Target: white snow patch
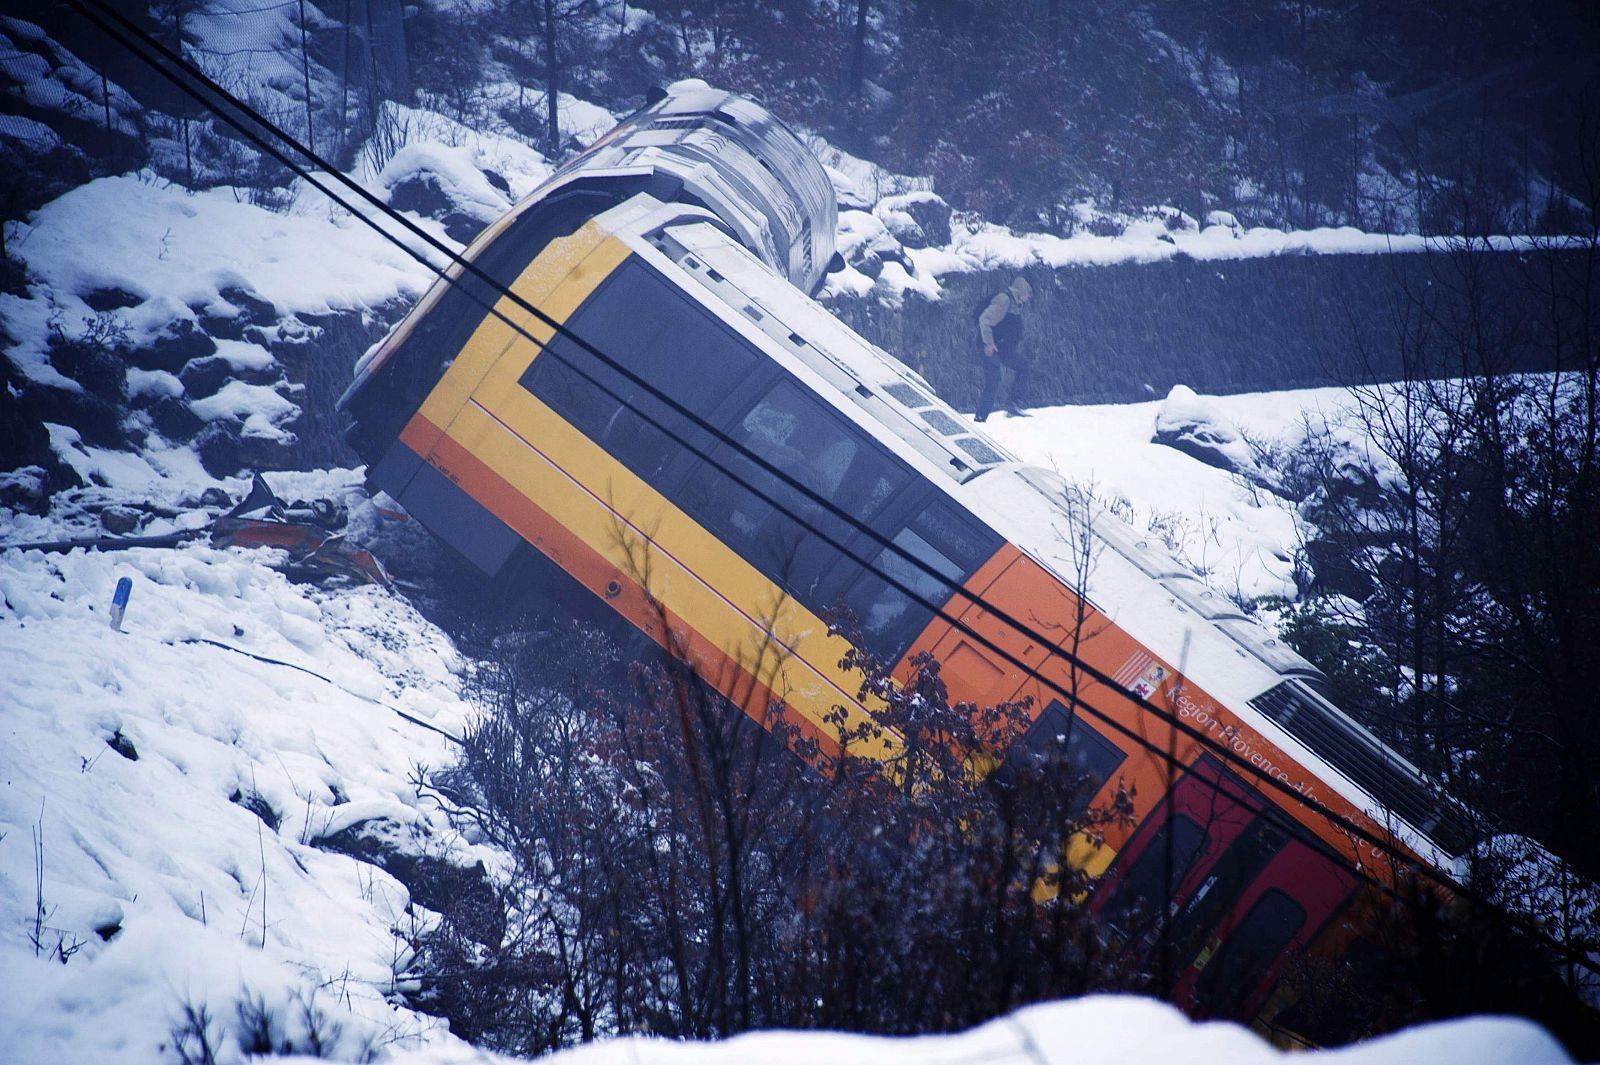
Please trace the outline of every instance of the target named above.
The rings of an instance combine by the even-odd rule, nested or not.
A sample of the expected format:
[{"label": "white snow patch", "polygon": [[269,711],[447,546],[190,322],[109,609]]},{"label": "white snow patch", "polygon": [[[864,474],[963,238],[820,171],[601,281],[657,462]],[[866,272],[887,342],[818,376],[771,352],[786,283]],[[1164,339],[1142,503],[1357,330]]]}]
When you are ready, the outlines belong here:
[{"label": "white snow patch", "polygon": [[283,442],[293,441],[293,434],[280,427],[298,415],[299,409],[271,386],[250,384],[232,379],[213,396],[191,401],[190,408],[203,422],[227,418],[241,423],[241,432],[243,436]]},{"label": "white snow patch", "polygon": [[1165,410],[1169,418],[1182,409],[1203,414],[1210,423],[1229,428],[1242,449],[1244,435],[1267,444],[1299,438],[1305,417],[1336,424],[1354,402],[1348,390],[1335,388],[1203,397],[1180,385],[1172,399],[1135,404],[1067,406],[1034,409],[1024,419],[995,414],[982,428],[1024,462],[1054,469],[1073,482],[1093,487],[1096,497],[1143,529],[1151,531],[1177,558],[1204,572],[1208,583],[1224,592],[1248,598],[1295,595],[1293,560],[1298,538],[1293,511],[1274,495],[1172,448],[1152,443],[1153,429]]},{"label": "white snow patch", "polygon": [[184,387],[179,379],[170,372],[162,370],[147,370],[136,367],[129,367],[126,372],[127,390],[130,397],[138,397],[148,395],[171,398],[181,397],[184,392]]},{"label": "white snow patch", "polygon": [[[409,723],[373,698],[457,730],[467,714],[455,688],[456,656],[445,639],[399,599],[373,587],[327,592],[290,583],[264,565],[271,554],[190,547],[97,554],[0,553],[0,704],[6,707],[0,751],[0,986],[0,1020],[8,1062],[157,1061],[183,1005],[205,1006],[222,1026],[235,1027],[238,1002],[256,995],[291,1023],[305,1000],[343,1029],[339,1053],[449,1039],[435,1020],[393,1006],[387,997],[409,954],[395,931],[410,922],[405,889],[381,871],[314,848],[305,810],[346,827],[367,814],[428,821],[407,781],[414,762],[444,762],[452,752],[440,735]],[[120,576],[134,582],[123,633],[107,625],[107,603]],[[275,831],[240,804],[250,795],[284,819]],[[314,671],[263,662],[196,640],[211,640]],[[44,900],[38,957],[31,945],[36,891]],[[116,735],[133,746],[135,762],[106,745]],[[41,836],[42,880],[34,873],[35,834]]]},{"label": "white snow patch", "polygon": [[223,338],[215,339],[217,357],[223,358],[234,372],[269,369],[275,362],[272,355],[264,348],[257,344]]},{"label": "white snow patch", "polygon": [[220,301],[220,288],[240,287],[279,307],[321,314],[343,309],[376,307],[400,295],[419,296],[428,276],[412,261],[362,224],[332,231],[321,219],[276,213],[239,201],[223,190],[189,193],[145,174],[96,179],[65,194],[36,211],[28,234],[17,250],[32,276],[58,293],[86,294],[100,288],[134,285],[131,291],[147,297],[159,295],[194,307]]},{"label": "white snow patch", "polygon": [[[1560,1065],[1571,1060],[1550,1036],[1529,1022],[1503,1018],[1475,1018],[1434,1024],[1343,1049],[1302,1055],[1275,1049],[1248,1030],[1234,1024],[1192,1022],[1168,1005],[1132,996],[1096,995],[1029,1007],[966,1032],[916,1038],[868,1037],[829,1032],[761,1032],[714,1043],[684,1043],[639,1037],[596,1043],[547,1058],[554,1065],[728,1065],[755,1061],[770,1065],[807,1065],[824,1060],[832,1065],[947,1065],[954,1062],[997,1065],[1269,1065],[1299,1061],[1326,1062],[1330,1065],[1416,1065],[1420,1062],[1448,1062],[1452,1065]],[[490,1065],[514,1061],[508,1057],[443,1047],[398,1053],[391,1060],[397,1065]]]},{"label": "white snow patch", "polygon": [[85,444],[77,430],[52,423],[45,423],[52,449],[60,460],[72,468],[83,482],[124,491],[136,495],[149,493],[170,482],[189,485],[208,486],[217,482],[204,472],[195,453],[187,448],[151,447],[142,452],[117,451]]}]

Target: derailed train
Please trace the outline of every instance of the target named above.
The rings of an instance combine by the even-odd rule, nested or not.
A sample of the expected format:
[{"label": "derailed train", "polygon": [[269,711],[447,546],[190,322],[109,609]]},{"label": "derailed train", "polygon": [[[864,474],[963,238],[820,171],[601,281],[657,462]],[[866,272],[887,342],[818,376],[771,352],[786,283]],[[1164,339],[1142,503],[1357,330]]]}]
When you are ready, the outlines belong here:
[{"label": "derailed train", "polygon": [[[769,698],[781,695],[802,728],[826,747],[831,709],[867,715],[823,616],[841,602],[860,619],[864,643],[885,662],[930,650],[941,661],[952,699],[988,705],[1029,696],[1035,720],[1022,745],[1064,744],[1068,762],[1107,799],[1116,787],[1133,793],[1134,823],[1069,855],[1101,877],[1090,903],[1106,916],[1168,905],[1186,948],[1172,993],[1201,1014],[1249,1019],[1284,1034],[1297,1027],[1279,981],[1288,955],[1348,953],[1359,933],[1355,908],[1409,860],[1452,874],[1470,838],[1464,819],[1414,768],[1328,702],[1317,670],[1115,517],[1094,513],[1095,565],[1077,565],[1067,485],[1053,473],[1021,465],[936,397],[920,377],[849,330],[809,298],[834,254],[836,203],[827,175],[789,130],[753,102],[685,82],[618,125],[482,234],[465,254],[482,272],[628,370],[623,374],[479,278],[456,267],[360,365],[340,405],[371,482],[489,575],[509,574],[529,551],[548,559],[653,639],[685,647],[703,678],[758,719]],[[788,652],[774,672],[748,675],[748,652],[770,633]],[[1303,796],[1398,849],[1404,860],[1310,809]],[[811,491],[805,493],[739,453],[734,440]],[[1075,691],[1104,718],[1070,710],[1061,692]],[[816,503],[811,492],[856,518],[870,533]],[[1112,682],[1085,675],[1074,657]]]}]

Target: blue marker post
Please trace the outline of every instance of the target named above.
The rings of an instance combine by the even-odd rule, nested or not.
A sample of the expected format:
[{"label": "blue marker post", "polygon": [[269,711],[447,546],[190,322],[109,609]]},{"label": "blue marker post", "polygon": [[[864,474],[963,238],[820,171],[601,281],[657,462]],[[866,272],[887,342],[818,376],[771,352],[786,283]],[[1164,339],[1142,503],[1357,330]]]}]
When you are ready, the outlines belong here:
[{"label": "blue marker post", "polygon": [[131,592],[132,583],[131,578],[124,576],[117,582],[112,601],[110,615],[110,625],[112,629],[118,632],[122,631],[122,623]]}]

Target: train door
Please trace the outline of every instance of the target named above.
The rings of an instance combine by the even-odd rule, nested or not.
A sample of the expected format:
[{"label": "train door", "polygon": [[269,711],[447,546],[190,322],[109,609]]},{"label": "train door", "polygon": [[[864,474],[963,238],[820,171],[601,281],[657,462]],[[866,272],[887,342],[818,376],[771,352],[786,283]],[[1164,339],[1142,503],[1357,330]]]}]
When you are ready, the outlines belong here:
[{"label": "train door", "polygon": [[1293,827],[1264,797],[1207,755],[1190,768],[1130,840],[1091,906],[1117,935],[1140,940],[1155,953],[1160,970],[1168,974],[1175,997],[1202,1016],[1252,1017],[1282,974],[1284,957],[1306,946],[1354,890],[1358,877],[1294,832]]},{"label": "train door", "polygon": [[1299,837],[1291,836],[1230,908],[1177,983],[1179,1001],[1187,1001],[1198,1015],[1231,1018],[1255,1017],[1282,976],[1288,959],[1306,948],[1355,891],[1360,878],[1330,856]]},{"label": "train door", "polygon": [[1185,773],[1123,848],[1105,886],[1097,893],[1091,907],[1113,930],[1126,937],[1154,937],[1163,933],[1170,942],[1175,925],[1189,928],[1212,917],[1221,894],[1245,881],[1262,866],[1276,841],[1269,825],[1261,825],[1246,788],[1211,759],[1205,758]]},{"label": "train door", "polygon": [[[952,701],[969,700],[980,706],[991,706],[1021,697],[1031,674],[1036,674],[1052,651],[1049,646],[1018,633],[1012,625],[966,597],[957,597],[950,606],[960,623],[976,635],[972,635],[953,625],[948,627],[932,648],[950,685]],[[1065,590],[1027,558],[1013,552],[1014,560],[984,586],[968,589],[1016,618],[1030,618],[1066,616]],[[1037,715],[1048,705],[1043,688],[1033,683],[1027,692],[1035,698],[1032,713]],[[1003,649],[1021,663],[1020,668],[989,649],[991,645]]]}]

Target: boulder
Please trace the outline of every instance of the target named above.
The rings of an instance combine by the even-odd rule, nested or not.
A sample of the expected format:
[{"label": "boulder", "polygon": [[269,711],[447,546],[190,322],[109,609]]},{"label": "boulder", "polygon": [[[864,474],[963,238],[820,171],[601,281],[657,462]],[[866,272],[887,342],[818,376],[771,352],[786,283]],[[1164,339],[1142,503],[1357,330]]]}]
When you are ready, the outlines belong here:
[{"label": "boulder", "polygon": [[427,842],[414,827],[386,818],[371,818],[314,841],[319,849],[347,855],[383,869],[407,888],[414,902],[437,912],[451,914],[462,931],[476,941],[490,947],[499,947],[505,931],[505,913],[482,862],[468,867],[428,852]]},{"label": "boulder", "polygon": [[139,528],[143,515],[135,508],[122,505],[104,507],[99,516],[100,524],[107,533],[117,537],[131,534]]},{"label": "boulder", "polygon": [[107,312],[134,306],[142,302],[144,298],[119,287],[97,288],[83,296],[84,302],[95,312]]},{"label": "boulder", "polygon": [[50,475],[43,466],[29,465],[9,472],[0,472],[0,507],[20,513],[42,515],[48,512],[50,500]]},{"label": "boulder", "polygon": [[204,425],[203,421],[191,411],[185,399],[172,397],[161,397],[147,409],[155,429],[170,442],[179,443],[191,439]]},{"label": "boulder", "polygon": [[210,356],[191,360],[183,366],[178,375],[187,395],[195,399],[213,396],[235,375],[228,360],[219,356]]},{"label": "boulder", "polygon": [[1237,430],[1225,420],[1212,404],[1185,385],[1177,385],[1172,388],[1157,414],[1152,442],[1174,448],[1206,464],[1229,472],[1247,475],[1256,472],[1254,458],[1247,444]]},{"label": "boulder", "polygon": [[273,323],[281,316],[273,304],[251,292],[237,286],[228,286],[219,290],[219,295],[238,310],[237,318],[245,324],[266,325]]},{"label": "boulder", "polygon": [[886,197],[875,206],[874,213],[884,224],[890,234],[905,248],[918,248],[947,246],[951,240],[951,208],[941,197],[931,192],[915,192]]},{"label": "boulder", "polygon": [[288,443],[256,437],[244,436],[237,424],[225,420],[207,423],[194,437],[193,446],[206,472],[219,479],[235,475],[244,470],[252,470],[282,468],[286,459],[286,448]]},{"label": "boulder", "polygon": [[430,174],[417,174],[395,185],[391,191],[390,206],[400,211],[409,211],[435,219],[443,226],[450,237],[462,243],[468,243],[484,228],[484,222],[459,210],[441,188],[435,177]]},{"label": "boulder", "polygon": [[129,363],[140,368],[178,373],[189,361],[213,355],[217,349],[216,342],[193,321],[188,319],[176,319],[163,328],[157,335],[130,351],[128,357]]}]

